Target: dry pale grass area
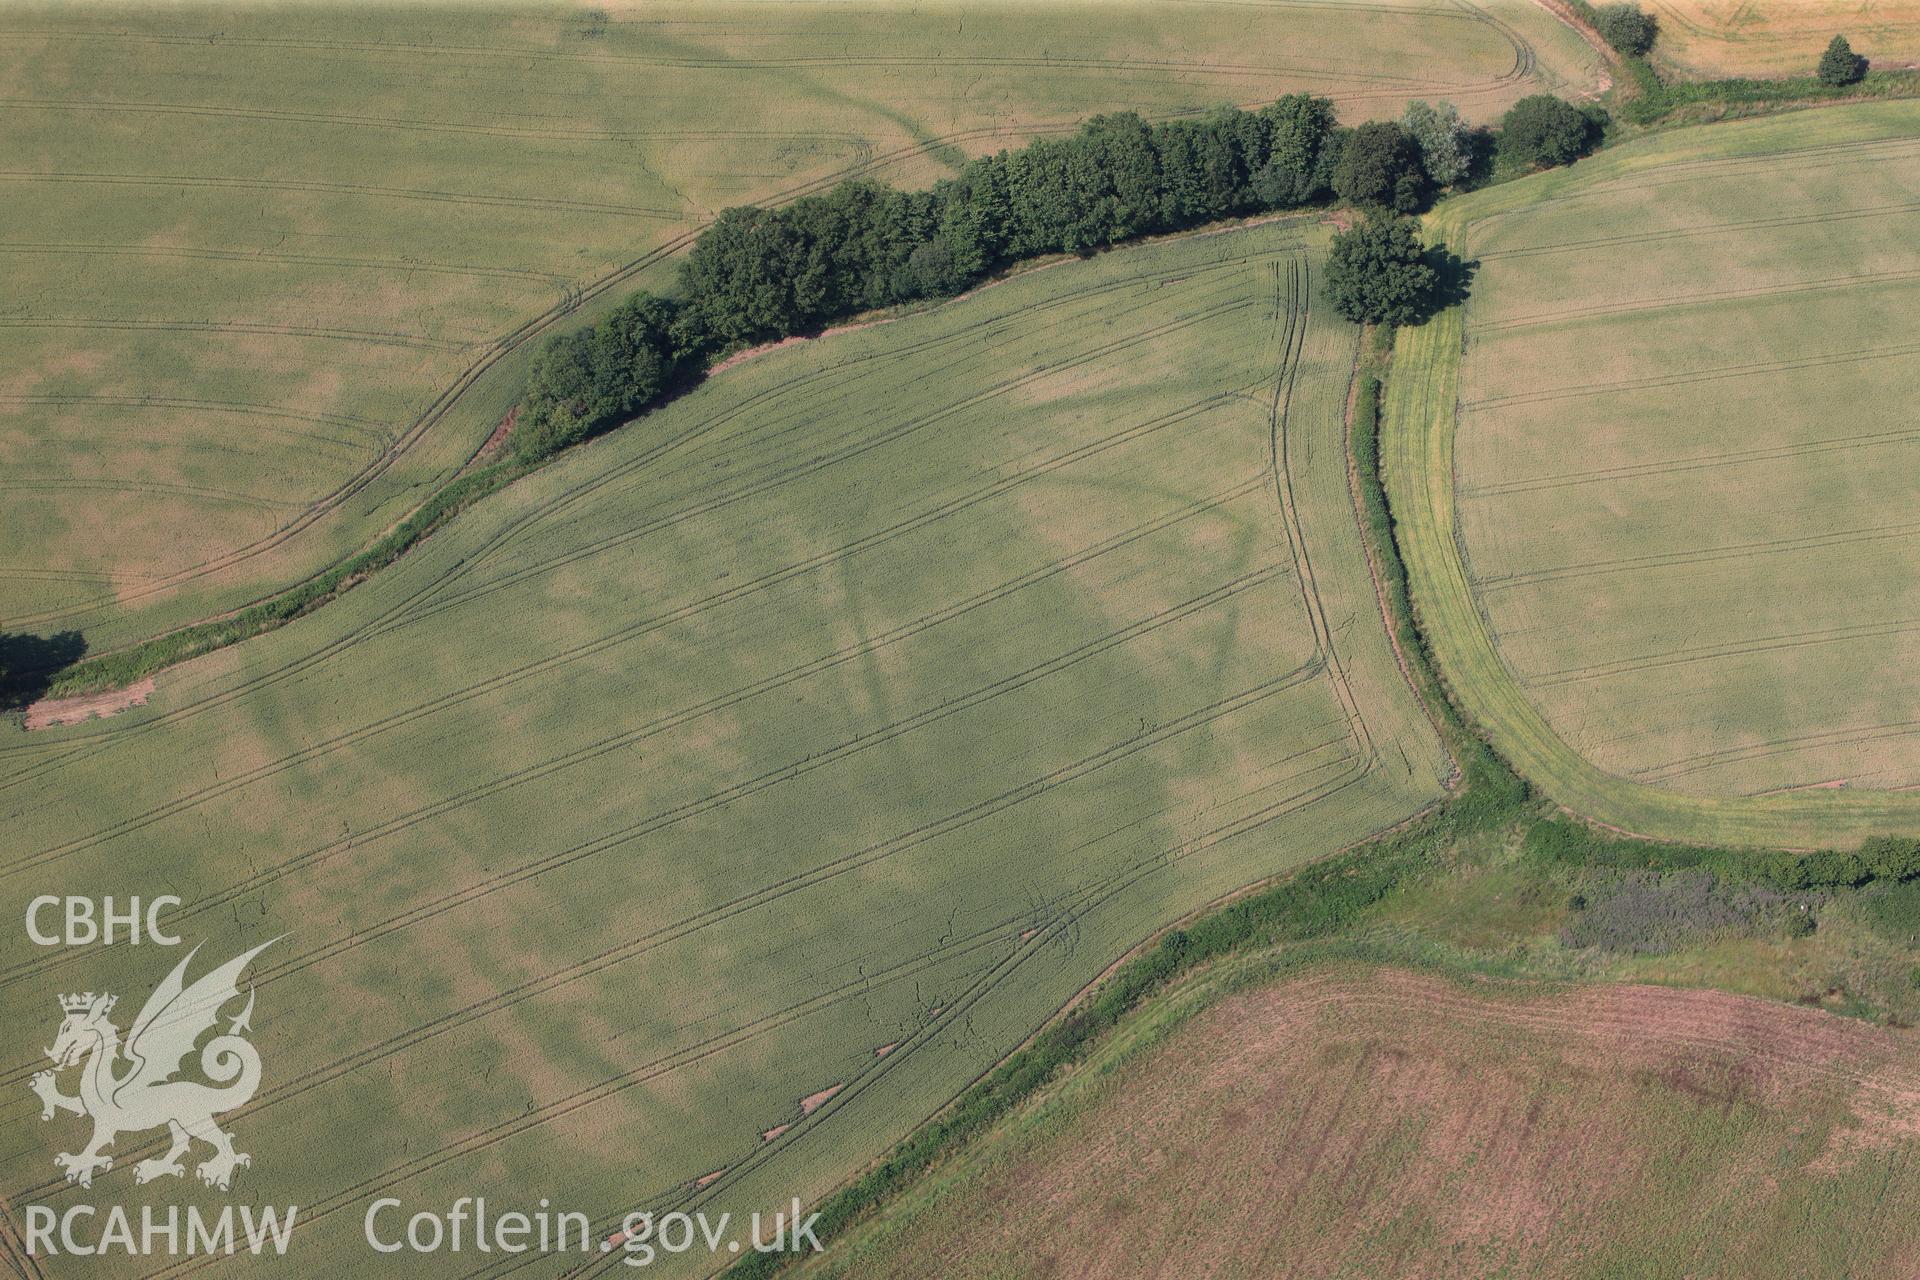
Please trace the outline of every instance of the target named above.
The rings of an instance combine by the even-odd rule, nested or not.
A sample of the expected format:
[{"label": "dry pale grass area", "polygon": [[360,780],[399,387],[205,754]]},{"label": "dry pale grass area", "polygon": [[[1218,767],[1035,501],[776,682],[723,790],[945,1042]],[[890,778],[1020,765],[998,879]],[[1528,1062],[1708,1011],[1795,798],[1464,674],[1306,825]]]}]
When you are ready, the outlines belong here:
[{"label": "dry pale grass area", "polygon": [[1690,74],[1709,76],[1765,76],[1810,74],[1822,50],[1835,33],[1846,34],[1857,53],[1869,58],[1875,66],[1910,66],[1920,61],[1920,4],[1913,0],[1653,0],[1644,6],[1660,20],[1660,34],[1655,57],[1663,64]]},{"label": "dry pale grass area", "polygon": [[1801,1008],[1716,993],[1641,985],[1560,991],[1384,970],[1334,972],[1280,983],[1219,1002],[1110,1073],[1089,1072],[997,1138],[961,1172],[826,1264],[835,1275],[869,1277],[937,1273],[952,1276],[1265,1276],[1913,1275],[1920,1262],[1920,1222],[1894,1209],[1920,1197],[1920,1039]]}]

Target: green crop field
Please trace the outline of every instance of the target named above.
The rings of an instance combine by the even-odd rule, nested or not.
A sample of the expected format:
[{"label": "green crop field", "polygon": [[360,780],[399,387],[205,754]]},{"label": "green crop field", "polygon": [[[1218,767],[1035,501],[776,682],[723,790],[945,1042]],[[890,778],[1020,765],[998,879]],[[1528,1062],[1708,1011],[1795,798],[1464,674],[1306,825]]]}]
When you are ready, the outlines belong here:
[{"label": "green crop field", "polygon": [[1910,320],[1920,302],[1920,210],[1910,193],[1920,174],[1920,106],[1889,103],[1677,132],[1624,145],[1569,170],[1512,183],[1444,206],[1432,226],[1478,268],[1469,304],[1399,338],[1384,454],[1418,604],[1441,665],[1467,707],[1524,775],[1576,812],[1644,834],[1735,843],[1810,845],[1914,828],[1920,805],[1920,580],[1912,554],[1919,437],[1906,418],[1920,379]]},{"label": "green crop field", "polygon": [[[917,1124],[1151,931],[1215,898],[1401,820],[1439,796],[1449,763],[1393,658],[1360,542],[1342,433],[1358,331],[1328,315],[1315,291],[1325,228],[1297,218],[1027,271],[937,310],[764,353],[474,508],[369,584],[284,629],[162,674],[152,703],[109,721],[35,733],[0,747],[0,791],[9,813],[0,908],[19,921],[30,897],[136,884],[184,898],[170,924],[216,959],[285,933],[257,963],[261,1094],[221,1121],[240,1135],[249,1201],[301,1205],[294,1248],[360,1274],[362,1214],[379,1194],[427,1208],[479,1189],[525,1188],[614,1224],[627,1209],[697,1204],[738,1210],[821,1193]],[[153,947],[42,951],[12,941],[0,971],[0,1020],[19,1030],[0,1103],[6,1202],[70,1204],[26,1084],[68,984],[140,997],[159,978]],[[466,1274],[474,1260],[441,1253],[422,1273]],[[41,1261],[50,1275],[114,1272],[59,1257]],[[102,1179],[131,1186],[132,1139]]]},{"label": "green crop field", "polygon": [[859,174],[917,186],[964,160],[1117,109],[1163,117],[1305,89],[1334,96],[1350,116],[1393,115],[1409,97],[1450,98],[1484,120],[1527,91],[1592,89],[1597,63],[1577,37],[1530,3],[1189,4],[1172,25],[1156,4],[980,5],[728,4],[501,8],[10,6],[0,26],[0,186],[9,215],[0,248],[9,289],[0,316],[0,463],[6,467],[0,627],[39,635],[77,629],[96,653],[259,599],[365,545],[473,457],[520,392],[527,354],[548,331],[590,320],[637,285],[667,280],[673,254],[724,205],[781,200]]}]

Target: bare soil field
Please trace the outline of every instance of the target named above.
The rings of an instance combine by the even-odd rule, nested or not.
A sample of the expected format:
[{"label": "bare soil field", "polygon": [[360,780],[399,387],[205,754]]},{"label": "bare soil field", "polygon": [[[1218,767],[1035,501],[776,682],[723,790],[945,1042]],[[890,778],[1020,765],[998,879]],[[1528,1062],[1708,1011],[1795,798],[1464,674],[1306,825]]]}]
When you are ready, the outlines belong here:
[{"label": "bare soil field", "polygon": [[1559,988],[1490,980],[1460,981],[1405,970],[1338,967],[1272,982],[1111,1046],[803,1274],[869,1278],[938,1274],[955,1277],[1596,1276],[1908,1277],[1920,1263],[1920,1223],[1902,1209],[1920,1197],[1920,1076],[1915,1032],[1883,1030],[1823,1013],[1719,993],[1646,986]]}]

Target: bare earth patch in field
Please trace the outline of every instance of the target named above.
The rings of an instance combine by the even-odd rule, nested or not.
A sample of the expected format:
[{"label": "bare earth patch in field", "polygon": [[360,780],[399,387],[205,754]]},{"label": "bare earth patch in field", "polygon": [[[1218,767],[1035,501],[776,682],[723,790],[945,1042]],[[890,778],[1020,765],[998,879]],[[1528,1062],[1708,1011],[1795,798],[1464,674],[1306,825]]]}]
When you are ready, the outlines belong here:
[{"label": "bare earth patch in field", "polygon": [[47,699],[34,703],[26,712],[25,723],[28,730],[63,725],[78,724],[94,718],[104,717],[147,703],[155,687],[154,678],[147,677],[127,687],[98,694],[59,699]]},{"label": "bare earth patch in field", "polygon": [[1915,1035],[1723,993],[1638,985],[1559,990],[1490,981],[1464,983],[1398,970],[1343,970],[1282,982],[1216,1003],[1110,1071],[1086,1072],[968,1158],[964,1170],[821,1269],[850,1276],[908,1275],[936,1257],[951,1276],[1674,1275],[1909,1275],[1920,1227],[1893,1208],[1920,1193],[1914,1116],[1920,1107]]}]

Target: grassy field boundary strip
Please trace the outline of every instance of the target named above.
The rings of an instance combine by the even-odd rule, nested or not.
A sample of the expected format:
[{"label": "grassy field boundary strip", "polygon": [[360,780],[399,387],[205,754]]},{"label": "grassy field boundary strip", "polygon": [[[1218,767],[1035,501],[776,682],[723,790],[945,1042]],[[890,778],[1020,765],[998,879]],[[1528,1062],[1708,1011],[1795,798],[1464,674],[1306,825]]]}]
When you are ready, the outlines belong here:
[{"label": "grassy field boundary strip", "polygon": [[[1382,459],[1397,540],[1409,578],[1420,632],[1431,649],[1440,677],[1463,711],[1521,776],[1564,809],[1625,834],[1701,844],[1801,849],[1895,834],[1920,825],[1920,794],[1839,790],[1722,798],[1686,795],[1611,775],[1584,759],[1553,730],[1502,661],[1467,569],[1457,518],[1454,461],[1460,367],[1467,339],[1464,308],[1453,308],[1421,327],[1399,330],[1385,408]],[[1677,147],[1671,134],[1652,136],[1601,153],[1571,169],[1548,172],[1447,202],[1426,218],[1427,236],[1471,262],[1474,224],[1594,181],[1627,176],[1677,161],[1766,151],[1778,130],[1766,120],[1724,126],[1749,130],[1733,139],[1719,129]],[[1822,113],[1822,132],[1835,142],[1885,132],[1880,110],[1863,116]]]}]

